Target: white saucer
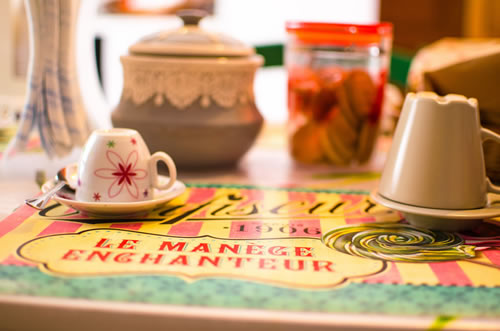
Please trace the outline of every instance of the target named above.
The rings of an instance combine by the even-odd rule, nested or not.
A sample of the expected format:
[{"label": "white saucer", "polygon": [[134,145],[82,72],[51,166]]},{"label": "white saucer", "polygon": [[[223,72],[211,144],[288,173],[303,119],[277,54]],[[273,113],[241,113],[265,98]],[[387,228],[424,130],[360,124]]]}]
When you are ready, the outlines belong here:
[{"label": "white saucer", "polygon": [[[62,204],[69,207],[92,216],[129,216],[136,215],[147,212],[160,206],[182,194],[186,188],[182,182],[176,181],[170,189],[166,190],[154,190],[154,199],[144,201],[119,203],[103,202],[90,202],[78,201],[71,197],[63,197],[56,194],[53,199]],[[45,192],[54,186],[54,180],[50,180],[42,186],[42,192]],[[160,182],[168,182],[168,177],[159,175]]]},{"label": "white saucer", "polygon": [[488,194],[488,203],[484,208],[460,210],[435,209],[415,206],[401,203],[385,198],[376,190],[369,195],[374,201],[384,206],[401,212],[405,214],[405,218],[413,225],[439,230],[458,231],[471,228],[475,226],[484,219],[496,217],[500,216],[500,195],[496,194]]}]

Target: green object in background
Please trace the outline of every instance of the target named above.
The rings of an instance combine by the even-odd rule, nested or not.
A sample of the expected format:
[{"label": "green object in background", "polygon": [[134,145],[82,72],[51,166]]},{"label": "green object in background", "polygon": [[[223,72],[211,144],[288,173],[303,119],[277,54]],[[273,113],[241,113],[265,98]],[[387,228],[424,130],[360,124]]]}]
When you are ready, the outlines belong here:
[{"label": "green object in background", "polygon": [[265,45],[256,47],[256,53],[262,55],[265,59],[264,63],[264,67],[273,66],[282,66],[284,61],[283,62],[284,56],[284,46],[281,44],[274,44],[272,45]]},{"label": "green object in background", "polygon": [[396,51],[392,53],[390,67],[390,76],[389,81],[394,84],[398,86],[402,87],[406,86],[407,78],[410,66],[412,59],[412,57]]},{"label": "green object in background", "polygon": [[[389,81],[394,84],[401,87],[406,86],[406,81],[412,58],[413,57],[394,50],[391,57],[390,70],[390,76]],[[282,66],[284,63],[284,46],[281,44],[273,44],[269,45],[256,46],[256,53],[261,55],[265,58],[264,67],[277,66]]]}]

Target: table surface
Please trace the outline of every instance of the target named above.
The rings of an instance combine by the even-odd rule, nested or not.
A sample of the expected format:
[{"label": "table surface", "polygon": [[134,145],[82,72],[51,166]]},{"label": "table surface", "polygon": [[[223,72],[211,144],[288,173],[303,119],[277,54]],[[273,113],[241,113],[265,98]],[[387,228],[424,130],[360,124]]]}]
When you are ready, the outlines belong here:
[{"label": "table surface", "polygon": [[[294,162],[287,151],[286,129],[281,125],[271,125],[264,127],[255,144],[236,166],[232,168],[210,170],[206,171],[188,171],[181,169],[178,173],[179,180],[186,182],[239,184],[277,186],[303,186],[348,189],[362,189],[370,191],[376,187],[378,178],[374,174],[382,170],[386,154],[390,145],[390,138],[386,137],[379,139],[376,149],[376,153],[369,164],[361,166],[349,167],[333,167],[329,165],[305,165]],[[0,215],[0,219],[10,214],[14,209],[23,204],[24,200],[39,193],[40,189],[36,182],[36,171],[42,171],[47,178],[51,178],[64,166],[78,161],[81,150],[76,148],[71,154],[63,158],[51,159],[39,151],[11,156],[6,160],[0,158]],[[347,178],[347,174],[352,174],[356,177]]]},{"label": "table surface", "polygon": [[[7,324],[10,328],[29,329],[35,326],[45,329],[62,329],[72,324],[75,330],[91,329],[151,329],[168,324],[171,330],[202,328],[209,330],[231,329],[248,330],[260,329],[315,330],[384,330],[388,328],[415,330],[437,329],[458,330],[500,330],[500,316],[493,313],[499,309],[490,307],[486,318],[477,318],[479,308],[470,307],[475,313],[466,318],[459,318],[456,311],[466,312],[468,299],[473,305],[494,303],[499,286],[492,286],[499,271],[465,263],[470,280],[455,286],[441,286],[443,282],[454,283],[460,276],[451,276],[443,267],[447,264],[418,264],[406,263],[382,262],[387,270],[377,281],[365,283],[353,281],[350,285],[328,290],[301,290],[259,282],[255,283],[223,278],[196,282],[181,280],[169,274],[165,279],[151,276],[133,277],[83,278],[81,283],[77,279],[46,276],[34,268],[23,268],[16,258],[10,258],[11,265],[0,270],[0,293],[0,310],[0,318],[19,322]],[[286,147],[284,127],[266,127],[256,144],[235,168],[196,172],[180,171],[180,179],[190,185],[190,191],[203,195],[207,187],[219,187],[222,191],[236,187],[256,189],[257,194],[271,194],[265,190],[283,189],[290,199],[309,198],[293,191],[327,192],[329,199],[336,199],[343,194],[343,198],[352,199],[348,192],[368,192],[376,188],[390,140],[386,138],[379,139],[376,154],[370,164],[362,167],[340,168],[324,165],[300,165],[291,160]],[[64,159],[48,160],[38,153],[18,155],[4,162],[0,179],[0,218],[8,215],[28,197],[38,194],[39,189],[35,181],[35,169],[43,169],[49,177],[64,165],[77,159],[79,150]],[[425,307],[426,302],[441,307],[446,304],[451,315],[407,314],[373,314],[374,302],[384,309],[404,312],[402,305],[406,300],[408,307],[428,312],[431,307]],[[166,304],[153,304],[158,296],[156,285],[176,287],[187,296],[193,296],[194,304],[178,304],[186,298],[173,295]],[[217,222],[213,222],[198,233],[189,225],[180,230],[187,238],[205,233],[214,234],[212,241],[222,238],[228,243],[235,238],[222,236]],[[144,297],[137,302],[121,302],[111,289],[121,287],[130,289],[123,297],[139,295],[130,291],[149,293],[150,299]],[[32,225],[26,224],[24,230],[20,229],[14,236],[26,236],[28,231],[39,233],[44,220],[34,217]],[[67,226],[68,217],[61,221],[53,220],[52,230],[41,230],[47,237],[40,237],[39,243]],[[242,296],[231,298],[217,293],[226,287],[242,292]],[[91,235],[101,230],[83,222],[85,230],[77,233]],[[246,299],[263,300],[260,305],[254,302],[252,308],[238,302]],[[118,225],[115,234],[134,233],[133,229]],[[320,309],[322,300],[330,300],[330,311]],[[148,227],[150,232],[136,224],[147,235],[154,238],[155,227]],[[297,238],[305,243],[317,245],[317,239]],[[104,294],[78,293],[84,289],[96,292],[99,287]],[[38,283],[43,288],[28,290],[33,283]],[[464,302],[449,303],[459,297],[465,297]],[[300,282],[300,278],[290,278],[285,281]],[[203,303],[204,295],[214,303]],[[315,218],[307,220],[313,224],[320,224]],[[456,261],[461,273],[465,266]],[[364,301],[367,308],[364,314],[362,309]],[[482,255],[479,260],[483,262],[488,259]],[[10,291],[18,295],[3,295]],[[392,301],[400,307],[390,307]],[[354,304],[345,303],[350,297]],[[53,235],[53,241],[62,239]],[[59,322],[56,326],[50,316]],[[490,260],[499,258],[492,254]],[[344,254],[334,255],[341,259]],[[383,293],[387,298],[377,297]],[[36,254],[37,248],[29,254]],[[407,294],[413,298],[404,299]],[[18,249],[18,254],[25,254]]]}]

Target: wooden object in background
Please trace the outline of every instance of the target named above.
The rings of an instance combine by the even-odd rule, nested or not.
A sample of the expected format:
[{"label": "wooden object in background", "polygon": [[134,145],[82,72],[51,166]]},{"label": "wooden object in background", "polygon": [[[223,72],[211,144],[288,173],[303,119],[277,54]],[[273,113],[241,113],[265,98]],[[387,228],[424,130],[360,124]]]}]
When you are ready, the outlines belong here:
[{"label": "wooden object in background", "polygon": [[463,21],[464,27],[463,31],[465,37],[500,37],[500,1],[494,0],[466,0],[464,3],[465,8]]},{"label": "wooden object in background", "polygon": [[444,37],[449,37],[453,36],[458,37],[462,36],[462,21],[464,6],[464,0],[442,0],[438,1],[432,0],[408,1],[391,0],[381,0],[380,5],[380,17],[381,21],[388,21],[394,23],[394,48],[403,50],[413,53],[422,47]]},{"label": "wooden object in background", "polygon": [[412,53],[416,52],[419,48],[445,37],[500,37],[500,1],[496,0],[442,0],[438,1],[432,0],[409,1],[389,0],[380,0],[380,20],[394,23],[394,49]]}]

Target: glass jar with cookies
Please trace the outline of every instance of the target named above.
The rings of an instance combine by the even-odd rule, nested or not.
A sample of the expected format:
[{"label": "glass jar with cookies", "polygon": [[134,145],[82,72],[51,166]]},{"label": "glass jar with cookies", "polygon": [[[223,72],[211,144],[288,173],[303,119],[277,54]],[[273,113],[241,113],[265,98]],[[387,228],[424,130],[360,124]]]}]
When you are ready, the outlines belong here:
[{"label": "glass jar with cookies", "polygon": [[388,23],[365,25],[302,22],[287,22],[286,26],[288,37],[286,46],[285,59],[288,75],[289,143],[291,155],[298,161],[306,163],[327,163],[339,165],[363,164],[369,162],[376,141],[386,80],[388,76],[392,39],[392,25]]}]

